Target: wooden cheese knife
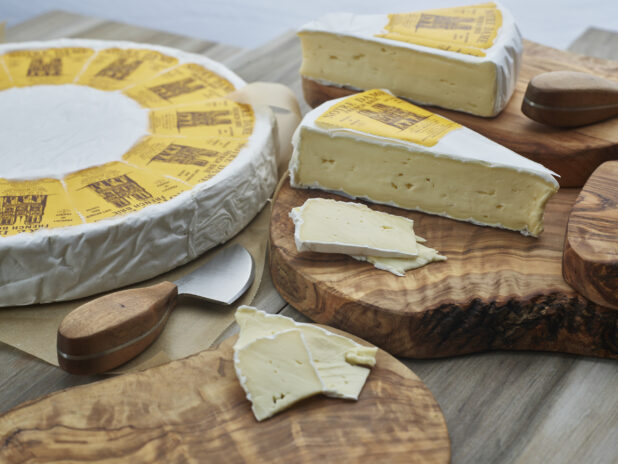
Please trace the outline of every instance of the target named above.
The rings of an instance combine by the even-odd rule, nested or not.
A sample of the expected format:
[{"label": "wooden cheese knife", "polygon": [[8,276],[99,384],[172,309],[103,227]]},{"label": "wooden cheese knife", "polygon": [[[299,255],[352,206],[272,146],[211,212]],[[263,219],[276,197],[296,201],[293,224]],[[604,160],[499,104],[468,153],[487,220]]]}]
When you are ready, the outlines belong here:
[{"label": "wooden cheese knife", "polygon": [[208,301],[228,305],[237,300],[249,287],[254,279],[254,261],[249,252],[239,244],[223,249],[201,267],[173,283],[166,281],[149,287],[132,289],[111,293],[91,301],[75,309],[64,318],[59,327],[57,337],[57,353],[60,367],[73,374],[91,374],[103,372],[118,366],[135,357],[145,349],[158,337],[176,304],[178,295],[188,295]]},{"label": "wooden cheese knife", "polygon": [[618,83],[598,76],[581,72],[567,71],[557,71],[540,74],[531,79],[526,90],[522,104],[522,112],[531,119],[554,127],[576,127],[601,121],[618,115]]}]

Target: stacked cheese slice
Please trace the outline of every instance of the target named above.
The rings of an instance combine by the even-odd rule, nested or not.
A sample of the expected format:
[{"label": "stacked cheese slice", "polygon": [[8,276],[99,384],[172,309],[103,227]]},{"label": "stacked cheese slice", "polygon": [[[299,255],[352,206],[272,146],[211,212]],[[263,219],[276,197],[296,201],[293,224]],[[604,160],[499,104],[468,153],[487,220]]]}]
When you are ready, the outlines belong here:
[{"label": "stacked cheese slice", "polygon": [[234,315],[241,329],[239,337],[234,347],[234,362],[237,376],[250,402],[256,419],[260,421],[273,415],[301,400],[320,393],[330,397],[357,400],[370,371],[369,367],[374,366],[377,349],[361,345],[348,338],[338,335],[311,324],[298,323],[287,317],[268,314],[247,306],[241,306]]},{"label": "stacked cheese slice", "polygon": [[290,214],[295,226],[295,241],[298,252],[311,251],[327,253],[340,253],[347,254],[360,261],[368,261],[377,268],[388,271],[399,276],[404,276],[407,270],[415,269],[435,261],[447,260],[434,249],[420,244],[426,240],[415,235],[412,220],[399,216],[373,210],[362,204],[318,198],[310,198],[301,207],[293,208]]},{"label": "stacked cheese slice", "polygon": [[542,220],[546,201],[559,189],[553,172],[456,123],[397,98],[387,91],[371,90],[348,97],[327,102],[306,115],[294,135],[294,151],[290,164],[291,185],[300,188],[317,188],[342,194],[346,196],[449,217],[454,219],[518,231],[526,235],[538,236],[543,230]]},{"label": "stacked cheese slice", "polygon": [[62,39],[53,41],[0,45],[0,152],[0,263],[0,306],[30,304],[78,298],[150,278],[189,261],[239,232],[264,205],[276,184],[274,118],[268,107],[236,102],[232,93],[246,85],[240,78],[220,64],[204,57],[168,48],[133,43]]},{"label": "stacked cheese slice", "polygon": [[418,102],[466,112],[481,116],[495,116],[506,106],[514,90],[522,56],[522,40],[511,15],[504,7],[495,2],[477,5],[390,15],[357,15],[346,13],[330,14],[307,24],[300,30],[303,58],[301,73],[304,79],[322,84],[357,89],[388,88],[397,95]]}]

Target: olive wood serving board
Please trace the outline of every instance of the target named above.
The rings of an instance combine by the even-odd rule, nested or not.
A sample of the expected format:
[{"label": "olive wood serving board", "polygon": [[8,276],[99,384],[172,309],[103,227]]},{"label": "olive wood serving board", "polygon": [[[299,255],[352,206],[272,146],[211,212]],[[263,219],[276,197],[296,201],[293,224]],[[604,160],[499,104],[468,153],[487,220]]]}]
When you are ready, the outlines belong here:
[{"label": "olive wood serving board", "polygon": [[0,417],[0,462],[126,462],[137,463],[172,462],[202,462],[329,463],[356,462],[446,463],[450,462],[450,444],[445,421],[439,406],[429,390],[411,370],[382,350],[378,350],[377,361],[357,402],[317,396],[306,400],[259,424],[255,419],[234,371],[232,346],[235,341],[234,336],[216,348],[155,368],[69,389],[20,405]]},{"label": "olive wood serving board", "polygon": [[563,263],[563,274],[566,281],[588,299],[602,305],[618,310],[618,161],[611,161],[603,164],[593,173],[580,193],[570,214],[564,246]]},{"label": "olive wood serving board", "polygon": [[[590,73],[616,81],[618,74],[618,62],[579,55],[574,53],[563,51],[525,40],[522,64],[514,94],[506,108],[495,118],[484,118],[436,107],[428,107],[431,111],[442,115],[472,129],[522,155],[542,164],[560,175],[559,182],[562,187],[582,187],[595,168],[607,160],[618,160],[618,117],[591,125],[569,129],[551,127],[534,121],[525,116],[521,110],[523,98],[530,79],[539,74],[550,71],[569,70]],[[324,101],[356,93],[352,90],[333,86],[322,85],[312,80],[303,78],[303,93],[308,104],[314,108]]]},{"label": "olive wood serving board", "polygon": [[515,232],[485,227],[383,205],[367,204],[374,209],[408,217],[415,221],[415,233],[427,239],[427,244],[448,257],[447,261],[434,263],[406,273],[405,277],[397,276],[342,254],[298,253],[294,241],[294,225],[288,215],[291,209],[314,197],[351,201],[343,197],[317,190],[293,189],[287,177],[280,183],[273,202],[270,227],[270,270],[275,287],[289,303],[314,321],[343,329],[371,342],[394,355],[419,358],[435,358],[489,350],[532,350],[555,351],[618,359],[618,311],[598,305],[586,299],[567,284],[562,276],[562,253],[568,217],[579,189],[562,189],[548,202],[545,213],[545,229],[539,238],[527,237]]}]

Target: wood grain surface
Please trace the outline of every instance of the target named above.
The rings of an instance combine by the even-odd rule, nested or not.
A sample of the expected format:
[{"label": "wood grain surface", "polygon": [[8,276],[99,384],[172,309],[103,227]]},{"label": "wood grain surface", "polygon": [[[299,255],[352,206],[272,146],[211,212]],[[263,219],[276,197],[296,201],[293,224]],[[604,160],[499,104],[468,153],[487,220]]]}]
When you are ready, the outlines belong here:
[{"label": "wood grain surface", "polygon": [[[560,464],[605,463],[618,461],[618,363],[612,360],[544,352],[501,352],[497,351],[430,360],[402,359],[403,363],[415,372],[429,388],[440,405],[449,427],[453,463]],[[7,40],[42,40],[63,37],[83,37],[101,39],[128,40],[167,45],[203,54],[224,63],[248,81],[259,80],[281,82],[291,87],[299,99],[303,113],[309,108],[302,98],[301,82],[298,73],[301,55],[299,42],[293,30],[254,50],[241,50],[230,46],[60,11],[54,11],[7,29]],[[5,344],[0,345],[0,413],[26,401],[69,387],[102,380],[103,376],[74,376]],[[618,60],[617,33],[590,28],[570,47],[582,53]],[[283,300],[273,287],[269,274],[265,273],[253,305],[272,313],[280,313],[302,322],[309,320]],[[236,333],[239,327],[235,324],[218,333],[215,344]]]},{"label": "wood grain surface", "polygon": [[155,368],[60,392],[20,406],[0,417],[0,461],[10,463],[33,461],[40,463],[97,461],[142,463],[165,462],[236,462],[293,463],[318,462],[331,463],[354,462],[449,463],[450,445],[446,425],[438,404],[424,384],[406,367],[384,351],[378,351],[377,361],[357,402],[319,397],[307,399],[261,424],[256,421],[234,371],[232,346],[236,338],[230,338],[219,347]]},{"label": "wood grain surface", "polygon": [[618,161],[603,163],[593,174],[582,189],[570,214],[564,246],[563,263],[563,274],[566,281],[580,293],[595,303],[618,310]]},{"label": "wood grain surface", "polygon": [[[592,73],[615,81],[618,75],[618,62],[583,56],[558,50],[528,41],[524,41],[524,51],[521,69],[514,94],[506,108],[496,118],[484,118],[430,106],[429,109],[476,131],[516,152],[542,164],[560,175],[559,182],[562,187],[581,187],[596,167],[606,161],[618,159],[618,117],[592,125],[568,130],[551,127],[531,120],[521,112],[523,98],[529,81],[538,74],[551,71],[568,70]],[[312,108],[327,100],[351,94],[355,91],[332,86],[321,85],[312,80],[303,78],[303,91],[306,100]]]},{"label": "wood grain surface", "polygon": [[415,233],[427,239],[427,243],[449,259],[407,272],[403,278],[357,261],[346,255],[297,251],[294,239],[294,225],[289,215],[292,208],[300,206],[309,198],[330,198],[342,201],[353,201],[340,196],[315,190],[292,188],[285,178],[275,194],[271,218],[270,241],[270,270],[276,289],[289,303],[315,321],[343,329],[368,340],[391,353],[401,356],[424,358],[441,357],[494,349],[557,351],[618,359],[618,312],[589,302],[570,287],[563,279],[561,267],[564,236],[569,213],[577,195],[577,189],[563,189],[550,199],[545,210],[544,231],[539,238],[527,237],[515,232],[480,226],[422,213],[367,203],[373,209],[414,219]]}]

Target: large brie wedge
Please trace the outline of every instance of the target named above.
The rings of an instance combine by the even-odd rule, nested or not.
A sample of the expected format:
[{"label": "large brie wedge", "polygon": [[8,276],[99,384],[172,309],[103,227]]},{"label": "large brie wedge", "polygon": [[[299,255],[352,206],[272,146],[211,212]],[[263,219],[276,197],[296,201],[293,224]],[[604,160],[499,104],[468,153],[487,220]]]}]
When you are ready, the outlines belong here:
[{"label": "large brie wedge", "polygon": [[293,140],[294,150],[290,164],[291,185],[300,188],[317,188],[342,194],[346,196],[439,215],[459,220],[518,231],[526,235],[536,236],[543,231],[542,220],[546,201],[559,189],[553,172],[458,124],[395,97],[387,91],[373,90],[327,102],[307,114],[296,131]]},{"label": "large brie wedge", "polygon": [[302,27],[298,34],[301,40],[303,57],[301,76],[324,84],[359,89],[388,88],[396,95],[421,103],[462,111],[481,116],[495,116],[506,106],[514,90],[523,51],[521,36],[510,13],[499,3],[484,4],[390,15],[356,15],[348,13],[336,13],[327,15]]},{"label": "large brie wedge", "polygon": [[127,42],[63,39],[46,42],[31,42],[0,45],[0,261],[0,307],[74,299],[148,279],[187,262],[237,234],[263,207],[276,185],[275,120],[269,107],[236,102],[226,96],[246,83],[222,65],[203,56],[164,47]]}]

